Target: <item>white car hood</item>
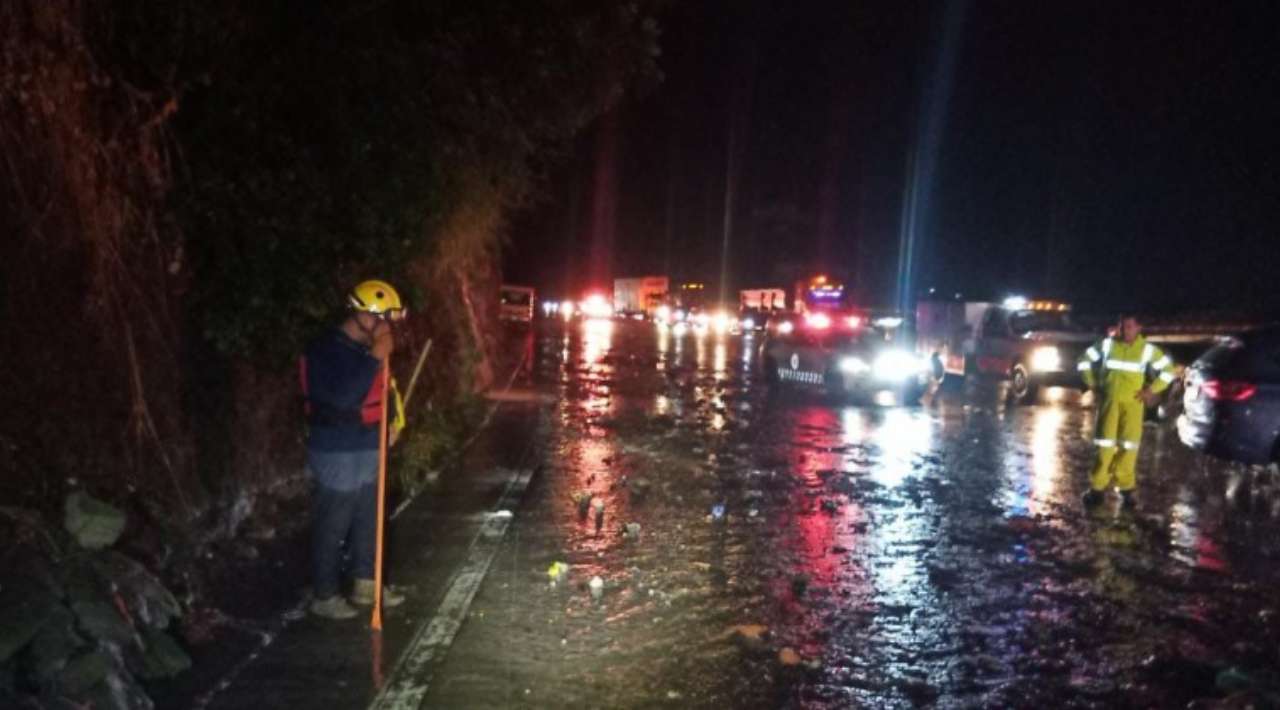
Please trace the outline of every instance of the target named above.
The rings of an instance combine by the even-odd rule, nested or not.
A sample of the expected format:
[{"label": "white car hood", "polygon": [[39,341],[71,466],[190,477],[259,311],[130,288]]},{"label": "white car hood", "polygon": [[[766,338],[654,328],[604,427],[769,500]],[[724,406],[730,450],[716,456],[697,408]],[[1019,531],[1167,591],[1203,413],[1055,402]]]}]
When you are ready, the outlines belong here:
[{"label": "white car hood", "polygon": [[1092,342],[1101,338],[1101,336],[1093,333],[1076,331],[1031,331],[1023,335],[1024,339],[1040,342],[1041,341],[1063,343],[1087,343]]}]

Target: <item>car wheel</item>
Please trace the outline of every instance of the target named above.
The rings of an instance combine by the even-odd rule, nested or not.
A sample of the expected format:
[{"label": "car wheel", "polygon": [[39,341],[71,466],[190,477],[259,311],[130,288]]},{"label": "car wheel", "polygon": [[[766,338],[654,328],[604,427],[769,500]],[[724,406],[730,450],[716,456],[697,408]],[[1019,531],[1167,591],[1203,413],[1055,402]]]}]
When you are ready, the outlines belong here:
[{"label": "car wheel", "polygon": [[933,352],[929,359],[929,369],[926,392],[935,392],[944,386],[949,378],[939,353]]},{"label": "car wheel", "polygon": [[933,382],[940,383],[944,380],[946,373],[943,362],[939,353],[935,351],[931,355],[929,359],[930,375]]},{"label": "car wheel", "polygon": [[899,404],[906,407],[916,407],[921,405],[921,401],[925,394],[931,389],[932,385],[929,381],[923,382],[916,381],[903,384],[896,393]]},{"label": "car wheel", "polygon": [[1010,371],[1009,394],[1010,399],[1016,403],[1023,404],[1034,403],[1038,391],[1038,385],[1033,382],[1029,373],[1022,363],[1015,363]]}]

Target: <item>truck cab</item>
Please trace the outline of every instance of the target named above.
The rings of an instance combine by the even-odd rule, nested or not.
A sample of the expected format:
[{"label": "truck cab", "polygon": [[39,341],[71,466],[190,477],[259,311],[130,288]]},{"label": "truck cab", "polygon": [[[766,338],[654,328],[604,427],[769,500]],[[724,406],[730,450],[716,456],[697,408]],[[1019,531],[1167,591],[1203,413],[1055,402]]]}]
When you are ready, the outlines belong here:
[{"label": "truck cab", "polygon": [[1032,402],[1042,386],[1082,387],[1082,383],[1075,367],[1077,357],[1099,336],[1071,320],[1069,304],[1055,301],[1011,298],[1003,302],[922,301],[917,308],[917,346],[920,353],[930,358],[936,373],[958,378],[984,376],[1008,380],[1010,398],[1017,402]]},{"label": "truck cab", "polygon": [[796,282],[793,293],[792,304],[793,310],[799,314],[818,312],[837,312],[853,308],[849,292],[842,281],[823,275],[818,275],[809,279]]},{"label": "truck cab", "polygon": [[613,305],[615,313],[623,316],[653,319],[657,311],[668,299],[669,278],[665,276],[640,276],[614,279],[614,288]]}]

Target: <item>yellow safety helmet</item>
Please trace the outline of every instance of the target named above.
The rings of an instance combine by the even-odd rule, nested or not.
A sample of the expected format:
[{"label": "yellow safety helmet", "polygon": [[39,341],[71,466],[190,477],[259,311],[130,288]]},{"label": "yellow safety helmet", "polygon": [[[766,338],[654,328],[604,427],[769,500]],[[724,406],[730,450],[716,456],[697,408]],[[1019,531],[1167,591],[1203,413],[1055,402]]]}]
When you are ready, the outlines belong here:
[{"label": "yellow safety helmet", "polygon": [[394,319],[403,316],[404,312],[403,304],[397,291],[387,282],[379,280],[367,280],[357,285],[348,296],[348,303],[352,309]]}]

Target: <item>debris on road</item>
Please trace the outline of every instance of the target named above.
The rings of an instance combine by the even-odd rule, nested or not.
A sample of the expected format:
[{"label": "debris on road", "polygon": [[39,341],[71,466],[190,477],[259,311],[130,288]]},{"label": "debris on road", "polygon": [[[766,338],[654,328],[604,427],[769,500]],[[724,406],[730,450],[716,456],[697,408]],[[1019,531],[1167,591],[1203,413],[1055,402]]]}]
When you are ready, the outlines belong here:
[{"label": "debris on road", "polygon": [[639,540],[641,533],[641,525],[636,522],[629,522],[623,527],[622,532],[624,538],[633,541]]},{"label": "debris on road", "polygon": [[556,561],[549,566],[547,573],[551,585],[554,586],[566,576],[569,570],[570,566],[564,562]]}]

